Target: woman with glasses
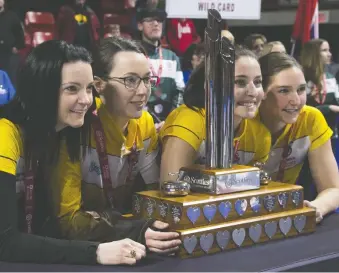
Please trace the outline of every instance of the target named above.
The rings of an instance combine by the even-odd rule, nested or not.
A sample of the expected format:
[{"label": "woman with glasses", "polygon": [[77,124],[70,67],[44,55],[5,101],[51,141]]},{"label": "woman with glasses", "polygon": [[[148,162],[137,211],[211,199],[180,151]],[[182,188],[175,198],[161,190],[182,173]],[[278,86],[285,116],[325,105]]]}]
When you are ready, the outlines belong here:
[{"label": "woman with glasses", "polygon": [[106,241],[119,236],[132,238],[141,243],[145,243],[149,250],[156,252],[170,252],[176,249],[181,242],[177,239],[179,234],[172,232],[160,232],[168,227],[167,223],[149,221],[142,227],[133,225],[137,220],[125,221],[126,228],[125,233],[115,234],[113,228],[121,217],[121,213],[127,213],[131,211],[133,193],[139,191],[158,187],[159,173],[159,168],[157,164],[158,148],[158,140],[156,130],[151,115],[143,110],[149,97],[152,85],[157,82],[157,78],[150,76],[150,71],[147,59],[141,47],[132,41],[114,37],[103,39],[94,58],[94,73],[97,77],[96,86],[102,98],[96,100],[97,110],[93,120],[90,150],[80,163],[75,164],[70,161],[65,148],[61,150],[58,166],[52,172],[51,187],[53,195],[54,211],[59,222],[62,236],[71,239],[82,239],[98,241]]},{"label": "woman with glasses", "polygon": [[[5,262],[81,264],[134,264],[146,254],[144,246],[130,239],[125,239],[113,242],[101,243],[85,241],[60,240],[43,236],[39,236],[44,217],[48,212],[50,203],[45,190],[45,182],[42,178],[47,166],[56,163],[60,150],[59,140],[63,138],[64,152],[74,161],[79,160],[82,149],[80,143],[88,143],[93,99],[92,93],[94,85],[90,54],[84,48],[67,44],[62,41],[47,41],[33,49],[22,66],[18,79],[17,93],[10,103],[0,108],[0,261]],[[138,221],[138,234],[142,234],[142,227],[146,225],[147,221]],[[125,227],[116,225],[111,231],[117,233],[121,230],[125,232]]]}]

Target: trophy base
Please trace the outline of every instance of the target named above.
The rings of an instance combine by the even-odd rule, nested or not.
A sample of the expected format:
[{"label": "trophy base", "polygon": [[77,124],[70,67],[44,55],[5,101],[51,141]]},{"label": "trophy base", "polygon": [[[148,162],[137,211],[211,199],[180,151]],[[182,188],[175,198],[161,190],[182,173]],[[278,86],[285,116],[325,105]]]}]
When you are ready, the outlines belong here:
[{"label": "trophy base", "polygon": [[171,230],[181,230],[218,224],[233,221],[255,217],[261,217],[272,214],[296,210],[303,208],[303,189],[301,186],[271,181],[269,185],[260,187],[260,189],[243,192],[220,195],[213,195],[202,193],[196,193],[192,192],[186,196],[175,197],[169,196],[163,196],[160,191],[145,191],[137,193],[133,198],[133,214],[136,218],[143,219],[151,218],[168,223]]},{"label": "trophy base", "polygon": [[220,224],[204,227],[181,230],[175,230],[180,233],[180,237],[183,243],[177,255],[181,258],[197,257],[199,256],[236,249],[244,247],[256,245],[267,242],[303,235],[314,232],[316,228],[315,214],[315,210],[310,208],[304,207],[304,208],[263,216],[228,222]]},{"label": "trophy base", "polygon": [[192,165],[194,166],[184,167],[180,169],[179,180],[184,181],[190,183],[192,191],[220,195],[218,194],[222,194],[238,192],[252,190],[260,188],[260,169],[256,167],[247,166],[239,165],[234,165],[230,168],[226,169],[208,169],[203,165]]}]

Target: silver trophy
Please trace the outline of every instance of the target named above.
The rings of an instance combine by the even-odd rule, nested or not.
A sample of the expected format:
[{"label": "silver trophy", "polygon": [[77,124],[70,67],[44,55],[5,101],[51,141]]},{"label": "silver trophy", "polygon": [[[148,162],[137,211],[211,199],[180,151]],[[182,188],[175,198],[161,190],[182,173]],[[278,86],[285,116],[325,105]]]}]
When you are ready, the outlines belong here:
[{"label": "silver trophy", "polygon": [[260,188],[260,168],[240,165],[232,165],[234,153],[233,149],[234,129],[234,123],[233,119],[234,111],[234,81],[235,59],[235,49],[231,42],[225,37],[221,37],[221,30],[222,20],[218,11],[214,9],[208,9],[208,23],[205,32],[205,45],[206,49],[205,64],[205,90],[206,94],[205,99],[206,121],[206,165],[196,165],[180,168],[179,180],[190,182],[192,191],[204,192],[214,194],[220,194],[250,190]]}]

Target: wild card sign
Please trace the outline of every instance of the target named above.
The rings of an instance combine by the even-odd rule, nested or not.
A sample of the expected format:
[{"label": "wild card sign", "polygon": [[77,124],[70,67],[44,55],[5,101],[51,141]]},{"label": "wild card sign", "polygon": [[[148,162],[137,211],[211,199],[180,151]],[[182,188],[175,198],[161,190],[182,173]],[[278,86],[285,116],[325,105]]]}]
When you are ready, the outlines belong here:
[{"label": "wild card sign", "polygon": [[216,9],[220,14],[223,19],[256,20],[260,20],[261,6],[261,0],[166,0],[166,10],[169,18],[182,18],[203,19],[207,19],[208,9]]}]

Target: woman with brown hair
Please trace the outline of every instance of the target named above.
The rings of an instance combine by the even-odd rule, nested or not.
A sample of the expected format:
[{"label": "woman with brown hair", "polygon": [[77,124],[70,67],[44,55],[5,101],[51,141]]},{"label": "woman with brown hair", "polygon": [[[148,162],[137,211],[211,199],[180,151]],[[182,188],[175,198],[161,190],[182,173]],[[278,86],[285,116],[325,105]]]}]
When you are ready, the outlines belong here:
[{"label": "woman with brown hair", "polygon": [[[96,89],[100,94],[102,98],[96,98],[96,114],[93,118],[90,141],[88,146],[89,152],[79,160],[73,161],[69,158],[65,145],[61,146],[58,163],[51,172],[50,187],[52,198],[54,215],[59,225],[62,238],[105,242],[128,237],[139,243],[144,244],[151,252],[164,253],[175,251],[181,243],[178,233],[167,231],[168,224],[150,219],[145,220],[127,219],[120,214],[131,213],[134,193],[142,190],[158,188],[159,173],[158,158],[158,138],[152,117],[144,108],[149,98],[152,86],[157,82],[158,78],[151,75],[147,58],[140,44],[133,41],[118,37],[110,37],[102,40],[94,56],[93,71],[96,76]],[[141,205],[135,201],[134,206]]]},{"label": "woman with brown hair", "polygon": [[325,72],[325,65],[330,64],[332,56],[328,42],[322,39],[315,39],[306,43],[302,49],[300,62],[302,66],[307,84],[307,104],[318,108],[324,115],[327,122],[332,129],[335,129],[336,125],[336,116],[339,111],[339,107],[338,103],[339,95],[338,85],[334,76],[328,72]]},{"label": "woman with brown hair", "polygon": [[[196,163],[201,164],[205,164],[206,160],[205,144],[206,140],[205,99],[205,63],[203,62],[194,70],[186,87],[184,95],[184,104],[171,112],[160,132],[160,136],[163,145],[162,150],[160,181],[166,181],[174,177],[170,174],[179,172],[180,168],[188,166]],[[233,163],[243,165],[253,165],[257,163],[263,163],[267,160],[270,147],[270,135],[267,129],[261,123],[254,120],[257,111],[264,95],[262,84],[262,79],[260,67],[256,56],[253,52],[247,49],[237,48],[235,52],[234,93],[234,158]]]},{"label": "woman with brown hair", "polygon": [[[266,126],[271,134],[272,143],[269,158],[264,167],[273,180],[291,184],[296,184],[301,169],[307,158],[317,191],[317,197],[312,201],[305,201],[305,205],[316,209],[317,213],[317,222],[321,221],[323,216],[335,210],[339,205],[339,177],[338,168],[331,147],[331,140],[332,132],[323,116],[319,110],[313,107],[306,105],[306,81],[301,67],[296,60],[284,53],[273,52],[264,56],[259,59],[262,73],[263,87],[265,94],[256,119]],[[311,181],[305,181],[306,186],[311,186]]]},{"label": "woman with brown hair", "polygon": [[[1,216],[0,227],[0,262],[24,263],[75,264],[134,264],[146,255],[146,248],[141,244],[132,240],[130,229],[125,225],[116,226],[112,228],[112,232],[122,235],[118,240],[108,240],[104,243],[68,240],[59,240],[45,236],[42,232],[42,226],[46,223],[43,218],[49,211],[49,202],[44,175],[48,172],[49,166],[53,166],[60,156],[61,138],[64,144],[66,156],[76,161],[87,151],[81,147],[81,143],[87,143],[89,139],[91,118],[94,107],[93,100],[94,82],[91,64],[92,60],[88,51],[81,47],[67,44],[63,41],[52,40],[44,43],[33,49],[22,66],[18,79],[17,93],[10,103],[0,108],[0,212]],[[146,220],[137,224],[135,228],[137,235],[143,234],[141,228],[146,224]]]}]

